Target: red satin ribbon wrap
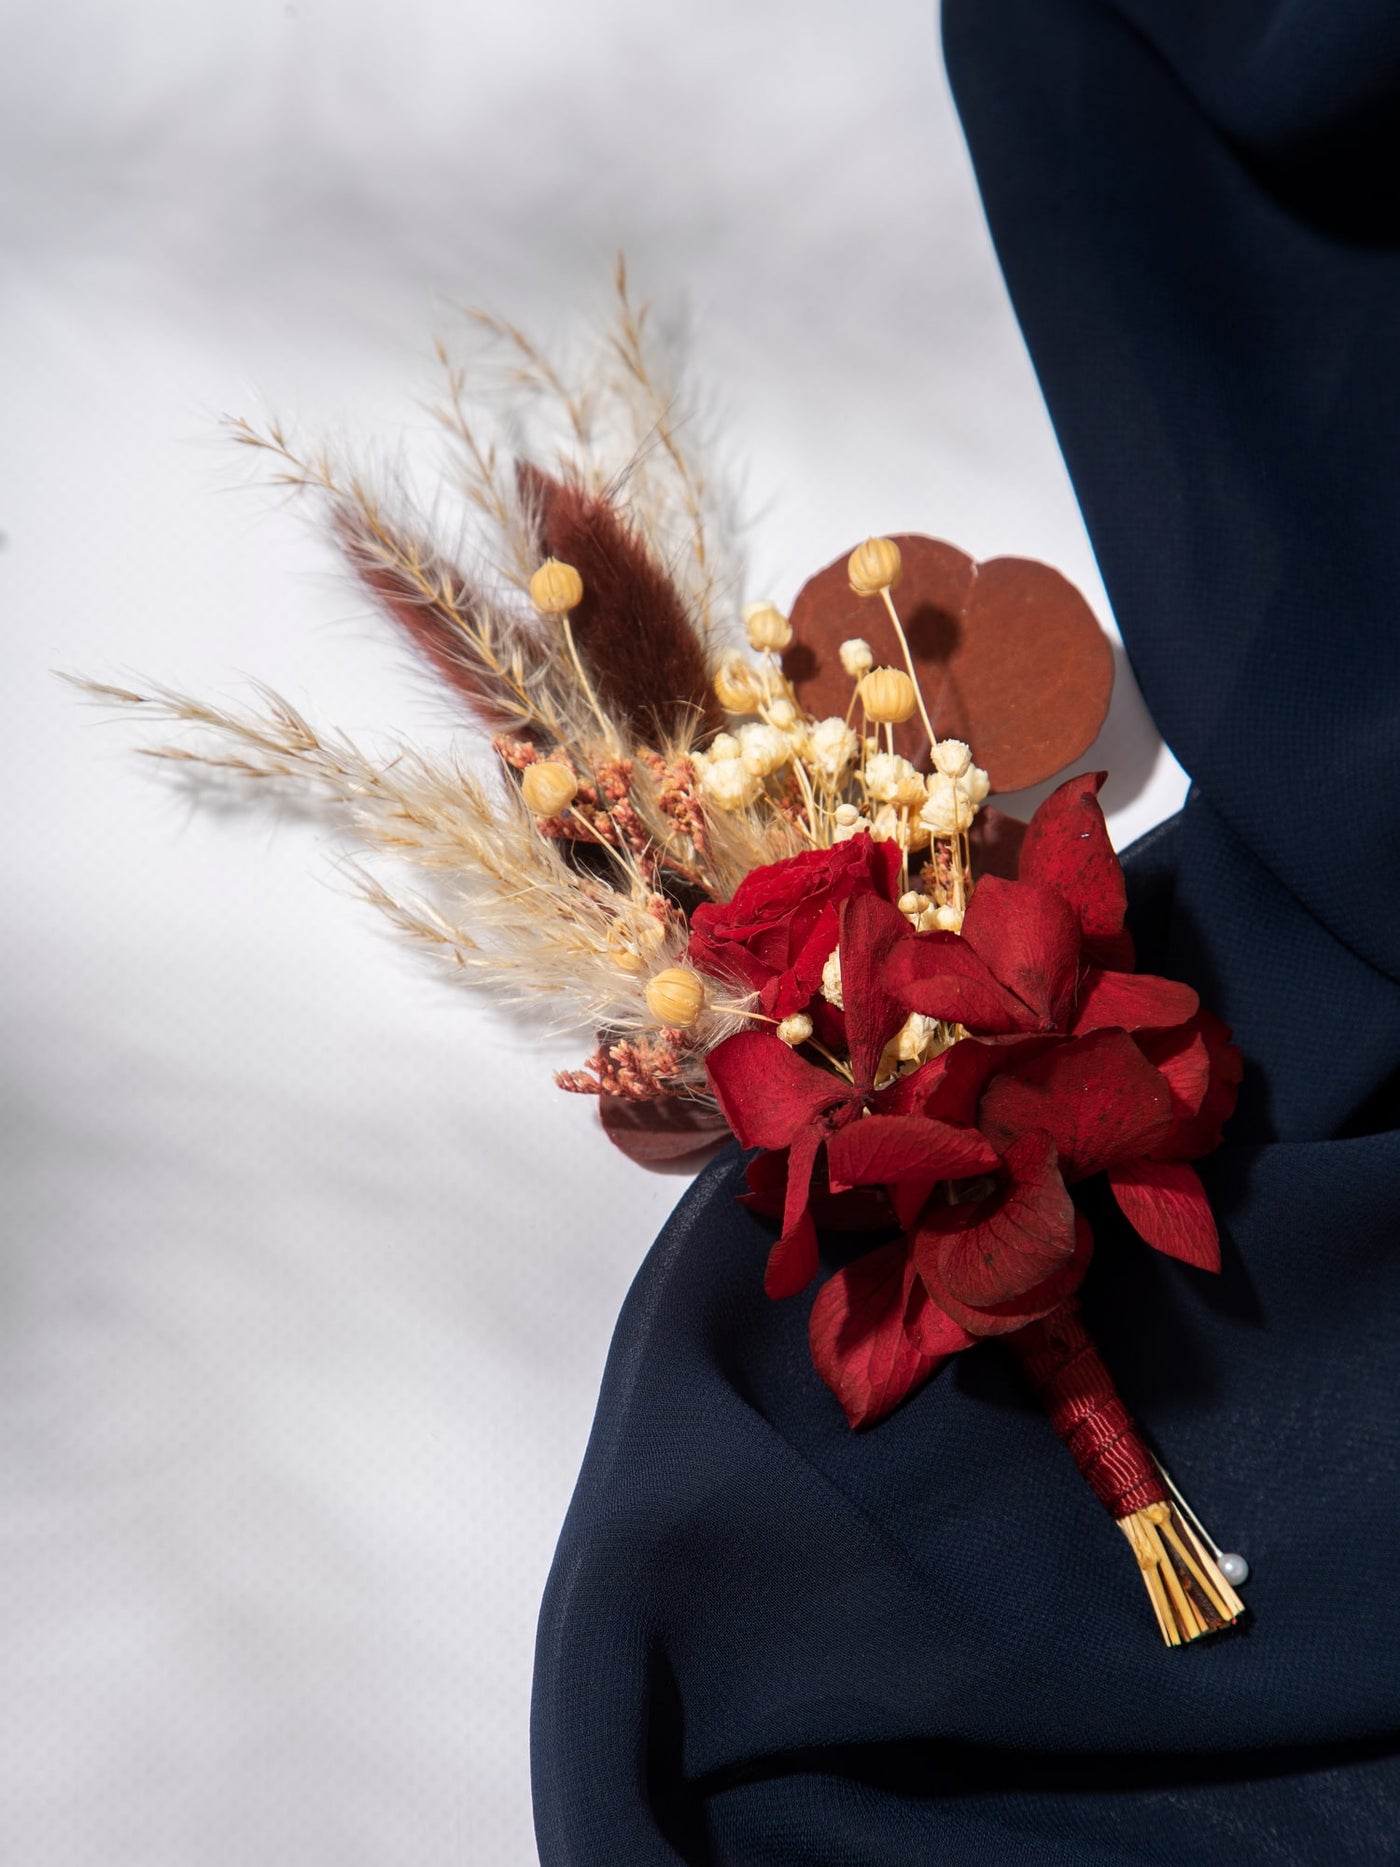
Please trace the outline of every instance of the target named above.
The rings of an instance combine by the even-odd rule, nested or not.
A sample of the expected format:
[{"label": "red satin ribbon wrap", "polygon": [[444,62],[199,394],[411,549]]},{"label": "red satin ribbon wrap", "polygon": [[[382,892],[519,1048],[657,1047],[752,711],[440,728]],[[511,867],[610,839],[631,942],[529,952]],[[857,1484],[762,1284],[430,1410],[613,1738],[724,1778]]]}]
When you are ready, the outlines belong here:
[{"label": "red satin ribbon wrap", "polygon": [[1010,1335],[1008,1345],[1016,1352],[1057,1434],[1069,1450],[1080,1471],[1110,1515],[1119,1520],[1151,1504],[1168,1501],[1169,1494],[1081,1318],[1078,1302],[1072,1298],[1047,1316]]}]

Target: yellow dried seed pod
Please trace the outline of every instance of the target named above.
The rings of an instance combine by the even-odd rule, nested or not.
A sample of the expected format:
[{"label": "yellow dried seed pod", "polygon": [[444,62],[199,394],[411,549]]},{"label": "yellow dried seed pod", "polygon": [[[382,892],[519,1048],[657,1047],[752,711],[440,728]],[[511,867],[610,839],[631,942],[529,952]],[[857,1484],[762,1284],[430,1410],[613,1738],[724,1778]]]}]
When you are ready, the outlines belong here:
[{"label": "yellow dried seed pod", "polygon": [[902,560],[898,546],[889,538],[870,538],[856,548],[848,560],[848,576],[851,589],[858,595],[871,596],[896,586],[902,572]]},{"label": "yellow dried seed pod", "polygon": [[742,613],[747,636],[751,646],[758,650],[776,652],[787,648],[794,637],[788,618],[771,603],[759,603],[746,606]]},{"label": "yellow dried seed pod", "polygon": [[713,678],[713,689],[722,706],[729,712],[741,714],[757,710],[762,700],[762,688],[755,672],[739,654],[732,654],[726,657]]},{"label": "yellow dried seed pod", "polygon": [[632,974],[642,972],[647,964],[647,956],[655,954],[667,941],[667,929],[660,921],[647,913],[634,918],[629,916],[618,919],[609,930],[607,937],[609,955],[620,970]]},{"label": "yellow dried seed pod", "polygon": [[796,1047],[808,1041],[813,1033],[813,1021],[804,1012],[790,1015],[779,1022],[776,1028],[776,1035],[786,1045]]},{"label": "yellow dried seed pod", "polygon": [[650,980],[644,990],[648,1010],[662,1025],[683,1030],[694,1024],[703,1009],[705,1001],[705,986],[697,974],[686,968],[670,967],[657,972]]},{"label": "yellow dried seed pod", "polygon": [[531,601],[539,612],[546,615],[560,615],[568,613],[577,607],[583,596],[583,585],[580,573],[571,565],[550,557],[530,577],[528,589]]},{"label": "yellow dried seed pod", "polygon": [[521,779],[522,796],[528,808],[540,817],[554,817],[567,808],[577,794],[578,782],[573,772],[564,764],[554,761],[539,761],[524,768]]},{"label": "yellow dried seed pod", "polygon": [[908,720],[916,710],[917,696],[913,682],[904,671],[885,667],[872,670],[861,679],[858,690],[867,718],[878,724],[897,724]]}]

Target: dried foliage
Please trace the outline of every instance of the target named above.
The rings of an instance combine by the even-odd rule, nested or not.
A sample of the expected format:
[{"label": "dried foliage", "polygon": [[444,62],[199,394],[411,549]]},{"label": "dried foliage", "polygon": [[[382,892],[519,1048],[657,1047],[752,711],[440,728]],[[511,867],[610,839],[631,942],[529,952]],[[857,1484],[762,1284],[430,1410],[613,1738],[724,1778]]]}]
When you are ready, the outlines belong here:
[{"label": "dried foliage", "polygon": [[[732,531],[695,443],[696,423],[658,365],[645,307],[634,306],[619,266],[615,324],[581,365],[558,364],[515,325],[468,313],[504,365],[505,404],[493,416],[490,382],[471,395],[467,371],[439,344],[445,391],[431,412],[450,449],[451,493],[464,504],[467,522],[443,523],[443,497],[426,513],[403,482],[298,446],[278,422],[229,421],[230,436],[266,464],[271,481],[311,498],[350,571],[495,747],[494,772],[395,741],[374,755],[341,733],[322,731],[266,686],[241,710],[208,704],[158,684],[77,683],[96,701],[131,710],[166,730],[148,750],[165,761],[303,793],[331,814],[357,853],[346,865],[357,889],[407,939],[468,980],[598,1037],[592,1059],[561,1082],[616,1098],[707,1097],[706,1053],[759,1014],[753,994],[688,970],[692,911],[703,901],[728,901],[754,869],[861,834],[898,842],[903,877],[932,876],[913,913],[923,926],[960,918],[966,858],[961,777],[919,776],[881,748],[879,709],[816,721],[803,710],[778,658],[791,628],[771,605],[739,617]],[[920,825],[924,803],[952,816],[942,830]]]},{"label": "dried foliage", "polygon": [[[330,810],[364,853],[398,858],[421,871],[419,891],[389,886],[360,862],[345,865],[357,889],[411,942],[498,996],[527,1004],[559,1028],[603,1028],[644,1038],[656,1028],[644,998],[649,976],[684,953],[685,923],[645,881],[627,851],[613,851],[605,872],[593,875],[568,859],[569,843],[539,834],[513,783],[487,783],[457,760],[438,761],[403,743],[386,759],[373,759],[344,734],[319,732],[283,698],[260,686],[258,708],[221,708],[156,685],[141,690],[85,680],[73,681],[92,700],[134,711],[163,726],[193,728],[203,736],[194,743],[166,738],[144,749],[153,758],[311,794]],[[738,1009],[720,1002],[708,1009],[702,1038],[716,1042],[734,1028]],[[677,1086],[703,1080],[703,1070],[681,1071]],[[646,955],[636,972],[618,962]]]},{"label": "dried foliage", "polygon": [[714,735],[725,721],[715,696],[705,644],[678,590],[652,557],[644,539],[605,496],[591,491],[576,479],[558,480],[525,463],[518,472],[523,495],[538,513],[540,554],[572,565],[582,577],[583,597],[571,618],[577,649],[588,666],[604,710],[617,719],[628,736],[646,741]]}]

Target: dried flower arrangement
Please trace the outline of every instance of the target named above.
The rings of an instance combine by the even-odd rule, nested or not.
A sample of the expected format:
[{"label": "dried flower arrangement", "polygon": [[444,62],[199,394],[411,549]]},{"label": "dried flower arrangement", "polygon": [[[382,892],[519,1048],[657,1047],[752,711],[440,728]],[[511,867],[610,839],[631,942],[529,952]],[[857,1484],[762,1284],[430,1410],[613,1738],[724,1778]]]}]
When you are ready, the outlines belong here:
[{"label": "dried flower arrangement", "polygon": [[361,476],[295,450],[280,427],[232,423],[233,438],[271,458],[277,481],[316,494],[346,562],[492,740],[493,775],[403,745],[377,759],[262,689],[256,708],[232,713],[169,690],[81,683],[95,698],[204,735],[151,747],[157,756],[310,788],[367,852],[401,859],[421,876],[411,893],[357,868],[361,890],[409,938],[490,989],[594,1035],[593,1053],[558,1084],[597,1097],[610,1136],[640,1159],[687,1153],[729,1131],[751,1149],[748,1203],[778,1224],[764,1280],[771,1297],[793,1297],[818,1275],[818,1226],[875,1231],[880,1240],[824,1281],[810,1313],[811,1357],[854,1427],[875,1424],[957,1351],[1005,1335],[1088,1482],[1131,1541],[1164,1639],[1175,1645],[1235,1621],[1242,1560],[1219,1556],[1140,1438],[1084,1328],[1076,1300],[1094,1238],[1069,1189],[1100,1174],[1146,1243],[1202,1269],[1220,1266],[1215,1221],[1190,1161],[1216,1145],[1239,1081],[1239,1055],[1188,986],[1134,972],[1123,881],[1096,796],[1103,774],[1069,778],[1023,826],[992,809],[988,795],[1055,774],[1093,741],[1113,675],[1107,644],[1081,597],[1051,570],[1012,559],[981,565],[926,537],[870,538],[807,583],[788,616],[766,601],[731,615],[733,550],[619,267],[619,313],[605,356],[577,388],[514,326],[493,325],[513,356],[519,396],[548,403],[563,435],[550,471],[483,438],[446,350],[447,394],[439,413],[483,532],[473,573]]}]

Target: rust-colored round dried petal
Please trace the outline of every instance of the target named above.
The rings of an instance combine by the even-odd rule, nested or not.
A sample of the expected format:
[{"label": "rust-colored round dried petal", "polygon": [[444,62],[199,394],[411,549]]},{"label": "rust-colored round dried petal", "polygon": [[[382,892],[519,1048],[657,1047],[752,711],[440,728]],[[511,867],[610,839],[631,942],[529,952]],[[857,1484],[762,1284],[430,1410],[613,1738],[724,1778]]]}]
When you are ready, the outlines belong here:
[{"label": "rust-colored round dried petal", "polygon": [[1018,878],[1021,847],[1026,837],[1027,823],[985,804],[975,817],[969,836],[972,873],[975,880],[990,874],[1010,881]]},{"label": "rust-colored round dried petal", "polygon": [[[895,535],[904,570],[894,601],[910,642],[925,699],[939,736],[965,739],[997,792],[1017,791],[1052,776],[1086,751],[1100,731],[1111,696],[1114,664],[1111,646],[1082,595],[1058,571],[1032,560],[997,558],[979,565],[953,545],[918,535]],[[845,713],[852,686],[838,656],[841,642],[857,635],[870,641],[877,661],[901,666],[902,656],[883,603],[850,590],[846,552],[805,584],[792,609],[793,642],[782,661],[802,703],[817,717]],[[895,730],[896,749],[921,766],[927,758],[927,739],[917,715]]]},{"label": "rust-colored round dried petal", "polygon": [[672,1097],[638,1100],[604,1093],[598,1098],[601,1123],[610,1140],[633,1160],[645,1164],[658,1164],[686,1158],[712,1148],[729,1138],[730,1130],[721,1116],[708,1105],[688,1098]]}]

